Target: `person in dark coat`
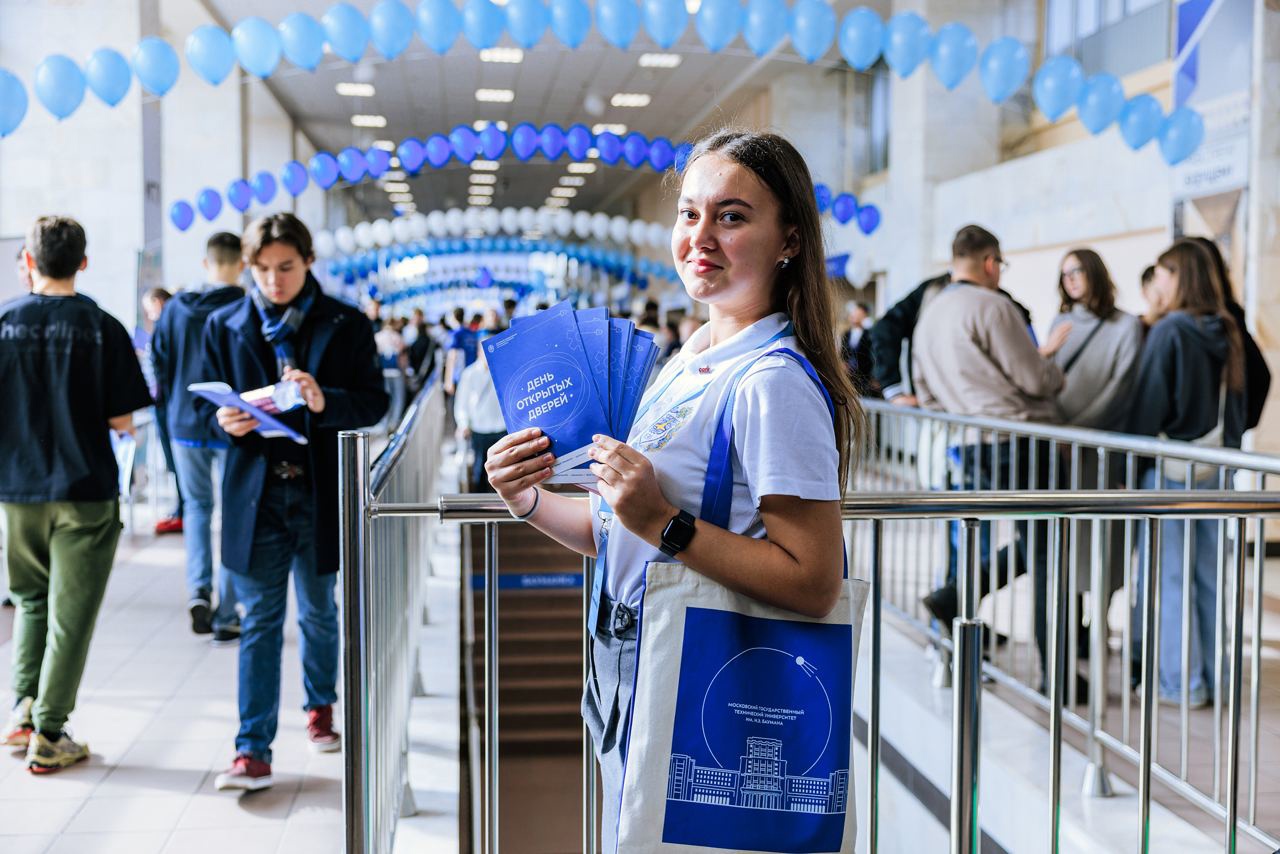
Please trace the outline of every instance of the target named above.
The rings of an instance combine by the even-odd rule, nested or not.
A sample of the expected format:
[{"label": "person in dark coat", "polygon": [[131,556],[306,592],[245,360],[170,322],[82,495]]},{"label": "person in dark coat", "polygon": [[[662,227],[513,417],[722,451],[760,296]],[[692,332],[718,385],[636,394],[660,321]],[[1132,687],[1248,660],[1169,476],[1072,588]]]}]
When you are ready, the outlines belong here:
[{"label": "person in dark coat", "polygon": [[308,269],[314,259],[311,236],[304,223],[285,212],[254,221],[243,236],[244,250],[255,284],[247,298],[211,314],[204,333],[205,381],[223,381],[239,392],[283,381],[296,383],[305,405],[280,414],[281,421],[307,438],[307,445],[255,432],[259,423],[243,410],[199,401],[200,414],[228,437],[229,447],[223,487],[222,558],[244,610],[239,658],[239,708],[241,721],[234,763],[215,780],[218,789],[256,790],[271,786],[271,746],[277,730],[283,626],[291,572],[298,605],[308,733],[313,749],[328,752],[341,748],[332,723],[338,673],[339,629],[334,593],[338,558],[338,432],[377,423],[389,406],[369,320],[354,307],[325,295]]}]

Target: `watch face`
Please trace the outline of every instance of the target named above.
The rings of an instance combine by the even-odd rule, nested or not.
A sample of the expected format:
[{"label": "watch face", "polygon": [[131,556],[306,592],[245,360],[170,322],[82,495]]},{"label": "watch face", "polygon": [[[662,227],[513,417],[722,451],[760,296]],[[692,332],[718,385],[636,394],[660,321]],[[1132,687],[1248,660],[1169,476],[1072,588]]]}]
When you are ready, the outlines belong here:
[{"label": "watch face", "polygon": [[682,511],[680,514],[670,520],[662,535],[662,550],[671,556],[687,547],[695,532],[694,517],[686,511]]}]

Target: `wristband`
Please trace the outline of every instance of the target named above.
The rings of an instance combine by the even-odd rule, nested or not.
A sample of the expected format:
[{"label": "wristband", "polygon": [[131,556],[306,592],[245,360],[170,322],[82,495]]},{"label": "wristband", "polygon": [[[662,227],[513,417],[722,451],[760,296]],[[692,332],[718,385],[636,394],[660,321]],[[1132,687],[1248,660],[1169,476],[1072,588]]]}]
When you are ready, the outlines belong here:
[{"label": "wristband", "polygon": [[540,501],[541,490],[534,487],[535,493],[535,500],[532,506],[527,512],[522,515],[518,515],[513,512],[512,513],[513,518],[519,521],[524,521],[530,518],[535,513],[538,508]]}]

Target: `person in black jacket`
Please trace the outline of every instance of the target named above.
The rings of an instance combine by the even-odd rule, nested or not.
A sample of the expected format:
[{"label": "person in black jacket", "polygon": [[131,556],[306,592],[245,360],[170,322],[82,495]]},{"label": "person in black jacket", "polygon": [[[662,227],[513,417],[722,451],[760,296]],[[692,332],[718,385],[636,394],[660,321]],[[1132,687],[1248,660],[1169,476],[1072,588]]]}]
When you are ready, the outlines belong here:
[{"label": "person in black jacket", "polygon": [[208,239],[204,264],[210,283],[199,290],[179,292],[167,303],[155,327],[151,343],[158,390],[159,410],[167,424],[184,512],[182,517],[186,552],[188,609],[194,634],[213,634],[214,645],[228,645],[239,641],[240,623],[230,577],[222,567],[217,572],[217,597],[215,601],[211,526],[214,507],[214,465],[225,472],[227,441],[222,432],[200,418],[193,404],[195,396],[186,388],[203,374],[203,335],[208,317],[216,310],[244,298],[244,289],[238,284],[244,269],[240,237],[221,231]]},{"label": "person in black jacket", "polygon": [[[1245,362],[1242,335],[1223,301],[1223,290],[1210,254],[1196,241],[1180,240],[1159,257],[1151,289],[1155,322],[1147,338],[1141,358],[1127,431],[1138,435],[1157,436],[1215,447],[1240,447],[1246,416]],[[1162,702],[1179,703],[1185,674],[1190,704],[1198,708],[1211,702],[1214,678],[1218,542],[1218,521],[1206,519],[1194,522],[1192,567],[1183,567],[1184,520],[1162,521],[1160,566],[1159,665],[1159,695]],[[1141,484],[1145,489],[1217,488],[1217,470],[1206,465],[1193,475],[1183,463],[1145,461]],[[1192,572],[1189,642],[1190,673],[1181,673],[1181,618],[1184,574]],[[1140,625],[1140,612],[1135,611],[1135,625]]]},{"label": "person in black jacket", "polygon": [[216,778],[217,789],[257,790],[271,786],[271,746],[277,730],[283,627],[290,573],[297,598],[309,739],[314,749],[327,752],[340,749],[332,718],[338,672],[339,632],[334,592],[338,558],[338,432],[376,423],[389,407],[370,322],[354,307],[324,294],[309,269],[314,259],[311,236],[303,222],[283,212],[253,222],[244,235],[244,252],[256,285],[247,298],[211,314],[204,333],[205,380],[223,381],[239,392],[283,381],[296,383],[305,405],[282,413],[280,419],[309,440],[305,445],[256,433],[257,421],[240,409],[196,402],[197,412],[230,441],[223,485],[222,563],[233,575],[235,589],[244,610],[239,662],[240,729],[236,739],[237,755],[230,769]]}]

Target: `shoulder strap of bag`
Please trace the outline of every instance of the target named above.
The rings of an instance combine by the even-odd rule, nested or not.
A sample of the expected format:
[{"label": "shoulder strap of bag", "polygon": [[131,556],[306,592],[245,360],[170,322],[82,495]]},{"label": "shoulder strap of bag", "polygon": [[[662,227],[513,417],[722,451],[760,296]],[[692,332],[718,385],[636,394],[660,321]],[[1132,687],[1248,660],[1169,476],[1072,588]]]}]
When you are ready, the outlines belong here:
[{"label": "shoulder strap of bag", "polygon": [[1062,369],[1064,374],[1069,372],[1076,363],[1106,321],[1099,319],[1098,323],[1094,326],[1078,349],[1074,352]]}]

